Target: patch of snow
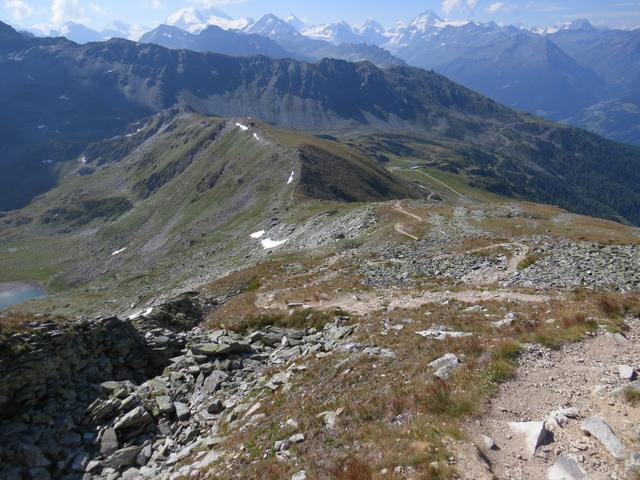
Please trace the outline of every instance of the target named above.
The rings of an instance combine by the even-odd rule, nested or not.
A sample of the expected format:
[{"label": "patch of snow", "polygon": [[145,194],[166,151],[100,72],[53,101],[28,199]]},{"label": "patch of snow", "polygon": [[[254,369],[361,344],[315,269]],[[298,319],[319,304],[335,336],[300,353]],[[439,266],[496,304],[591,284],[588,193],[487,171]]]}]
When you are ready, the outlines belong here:
[{"label": "patch of snow", "polygon": [[261,230],[251,234],[250,237],[253,239],[258,239],[263,237],[266,232],[264,231],[266,230]]},{"label": "patch of snow", "polygon": [[126,137],[131,137],[142,131],[145,128],[143,127],[139,127],[135,132],[127,134]]},{"label": "patch of snow", "polygon": [[262,247],[265,249],[270,249],[275,248],[284,244],[288,242],[288,239],[283,240],[279,241],[275,241],[269,238],[261,240]]},{"label": "patch of snow", "polygon": [[238,126],[242,131],[246,131],[250,128],[249,127],[240,123],[236,123],[237,128]]},{"label": "patch of snow", "polygon": [[295,174],[295,171],[292,171],[290,176],[287,182],[287,185],[291,184],[293,182]]},{"label": "patch of snow", "polygon": [[129,320],[133,320],[138,318],[142,316],[145,317],[149,315],[153,312],[153,307],[148,307],[145,311],[141,311],[131,315],[127,317]]},{"label": "patch of snow", "polygon": [[81,160],[79,160],[81,164],[86,164],[87,162],[87,157],[83,155],[80,159]]},{"label": "patch of snow", "polygon": [[117,250],[112,253],[111,256],[115,256],[118,255],[123,252],[127,249],[127,247],[123,247],[125,248],[119,249]]},{"label": "patch of snow", "polygon": [[260,141],[260,138],[258,134],[254,132],[253,134],[254,138],[258,141]]}]

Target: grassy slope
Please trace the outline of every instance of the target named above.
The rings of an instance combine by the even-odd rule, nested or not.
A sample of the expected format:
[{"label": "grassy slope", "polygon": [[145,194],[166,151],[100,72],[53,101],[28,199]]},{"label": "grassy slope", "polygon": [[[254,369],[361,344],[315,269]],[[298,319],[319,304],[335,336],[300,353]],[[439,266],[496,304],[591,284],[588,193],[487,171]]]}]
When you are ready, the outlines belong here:
[{"label": "grassy slope", "polygon": [[[54,292],[75,287],[92,299],[120,295],[150,298],[155,294],[190,283],[203,276],[223,273],[256,260],[246,260],[249,234],[273,223],[298,223],[326,211],[348,212],[357,205],[335,202],[345,200],[362,202],[415,196],[417,191],[409,183],[394,177],[370,160],[347,147],[290,132],[277,131],[252,123],[248,132],[236,127],[235,122],[193,114],[163,115],[154,118],[140,130],[93,145],[85,152],[86,166],[76,161],[60,186],[39,198],[30,205],[5,217],[0,225],[0,281],[30,279],[41,281]],[[91,202],[99,201],[110,207],[115,199],[130,204],[130,208],[97,216]],[[317,173],[321,188],[314,190],[306,187],[303,163]],[[337,178],[325,162],[315,159],[330,157],[344,178]],[[303,162],[299,151],[294,145],[312,145],[314,150],[307,153]],[[332,193],[332,183],[339,183],[348,196]],[[292,169],[295,173],[294,182],[287,184]],[[248,248],[261,250],[256,240]],[[127,247],[117,256],[112,253]]]}]

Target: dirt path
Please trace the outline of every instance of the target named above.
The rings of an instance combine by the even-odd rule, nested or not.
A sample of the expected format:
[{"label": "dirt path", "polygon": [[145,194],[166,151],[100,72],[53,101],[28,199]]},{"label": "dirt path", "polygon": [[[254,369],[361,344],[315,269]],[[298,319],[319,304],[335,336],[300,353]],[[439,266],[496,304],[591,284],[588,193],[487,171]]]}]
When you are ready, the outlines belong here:
[{"label": "dirt path", "polygon": [[459,197],[464,200],[467,200],[465,196],[444,182],[421,170],[417,169],[418,170],[406,170],[406,171],[419,173],[427,177],[432,181],[437,183],[441,185]]},{"label": "dirt path", "polygon": [[[465,465],[459,472],[465,480],[494,479],[523,479],[540,480],[547,479],[547,472],[561,454],[573,456],[592,479],[624,478],[624,462],[616,462],[598,441],[583,434],[579,423],[586,417],[596,415],[605,420],[630,452],[638,450],[638,435],[637,426],[640,420],[640,410],[629,405],[623,398],[610,394],[616,388],[629,383],[618,374],[619,365],[629,365],[637,369],[640,356],[640,320],[627,321],[631,329],[625,334],[628,340],[603,332],[581,343],[570,345],[558,351],[553,351],[540,346],[526,346],[522,355],[516,379],[503,385],[498,395],[487,405],[485,415],[467,423],[466,428],[469,439],[475,440],[486,460],[482,460],[475,446],[468,442],[457,444],[458,465]],[[511,431],[507,422],[544,421],[552,411],[565,407],[575,407],[579,418],[568,420],[563,428],[549,424],[550,433],[532,458],[526,453],[522,436]],[[476,439],[485,434],[496,442],[498,449],[488,450]]]},{"label": "dirt path", "polygon": [[[392,207],[397,211],[413,219],[418,223],[424,222],[423,218],[419,216],[404,209],[400,201],[395,201]],[[416,241],[420,239],[418,237],[406,231],[403,223],[399,222],[394,225],[395,231]]]},{"label": "dirt path", "polygon": [[400,223],[396,223],[394,226],[394,230],[399,233],[412,239],[416,241],[420,239],[404,230],[403,226],[404,225]]},{"label": "dirt path", "polygon": [[[455,292],[434,292],[412,293],[395,291],[391,293],[383,292],[367,292],[356,295],[348,294],[322,300],[312,299],[297,299],[307,308],[313,308],[319,310],[330,310],[338,308],[357,315],[363,315],[373,311],[401,309],[416,309],[431,303],[442,303],[448,300],[458,301],[463,303],[472,304],[488,301],[517,302],[524,303],[542,303],[551,301],[553,297],[549,295],[539,294],[528,294],[506,290],[468,290]],[[273,292],[268,294],[259,294],[256,300],[256,307],[266,309],[273,308],[286,309],[287,305],[284,301],[276,300]]]}]

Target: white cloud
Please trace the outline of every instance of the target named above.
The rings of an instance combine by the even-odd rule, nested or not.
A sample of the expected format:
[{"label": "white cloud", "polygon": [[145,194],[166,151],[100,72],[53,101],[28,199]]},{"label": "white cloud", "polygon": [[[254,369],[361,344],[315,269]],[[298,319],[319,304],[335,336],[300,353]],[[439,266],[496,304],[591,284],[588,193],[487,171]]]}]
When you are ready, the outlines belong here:
[{"label": "white cloud", "polygon": [[249,0],[197,0],[197,2],[201,4],[205,7],[215,7],[235,4],[244,3]]},{"label": "white cloud", "polygon": [[442,9],[445,14],[445,15],[449,15],[452,11],[460,7],[461,3],[462,0],[443,0],[442,5]]},{"label": "white cloud", "polygon": [[27,16],[31,15],[33,13],[33,9],[28,3],[23,0],[4,0],[4,4],[6,8],[10,10],[13,16],[16,20],[20,20]]},{"label": "white cloud", "polygon": [[55,25],[60,25],[65,22],[69,21],[82,22],[87,20],[83,8],[80,4],[80,0],[53,0],[51,8],[52,16],[52,23]]},{"label": "white cloud", "polygon": [[90,7],[92,11],[101,16],[109,16],[108,12],[102,7],[99,5],[95,3],[90,3]]},{"label": "white cloud", "polygon": [[504,2],[499,1],[494,3],[493,3],[487,7],[487,9],[488,13],[493,14],[503,9],[505,6]]},{"label": "white cloud", "polygon": [[469,9],[473,10],[475,9],[477,5],[479,0],[467,0],[467,5]]},{"label": "white cloud", "polygon": [[149,0],[148,3],[148,5],[152,8],[156,9],[160,9],[164,7],[162,0]]}]

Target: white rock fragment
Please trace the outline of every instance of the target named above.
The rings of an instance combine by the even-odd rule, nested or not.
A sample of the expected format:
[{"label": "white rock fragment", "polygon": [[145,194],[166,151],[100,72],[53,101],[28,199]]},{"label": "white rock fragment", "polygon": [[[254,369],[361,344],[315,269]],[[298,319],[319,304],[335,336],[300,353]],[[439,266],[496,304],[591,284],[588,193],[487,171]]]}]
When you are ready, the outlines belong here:
[{"label": "white rock fragment", "polygon": [[588,480],[588,476],[576,460],[569,456],[565,455],[561,455],[554,464],[548,471],[547,476],[548,480]]},{"label": "white rock fragment", "polygon": [[486,450],[495,450],[498,448],[493,438],[483,434],[481,434],[478,438],[478,442],[479,446],[480,446]]},{"label": "white rock fragment", "polygon": [[261,230],[250,234],[250,237],[253,239],[258,239],[262,238],[265,234],[266,233],[265,230]]},{"label": "white rock fragment", "polygon": [[302,470],[292,475],[291,480],[307,480],[306,470]]},{"label": "white rock fragment", "polygon": [[240,123],[236,123],[237,128],[238,126],[242,131],[246,131],[250,128],[249,127]]},{"label": "white rock fragment", "polygon": [[334,428],[337,422],[338,417],[343,413],[343,409],[341,407],[335,411],[326,411],[321,413],[317,415],[317,418],[321,418],[324,422],[326,428],[330,430]]},{"label": "white rock fragment", "polygon": [[442,340],[446,338],[454,338],[467,337],[472,336],[472,333],[467,332],[463,332],[453,331],[448,327],[444,326],[440,326],[434,325],[427,330],[421,331],[415,333],[426,338],[431,338],[439,340]]},{"label": "white rock fragment", "polygon": [[512,326],[515,321],[516,321],[517,317],[516,313],[510,312],[505,315],[505,316],[503,320],[492,322],[493,327],[498,329],[505,328]]},{"label": "white rock fragment", "polygon": [[554,426],[563,427],[568,423],[569,419],[573,419],[577,417],[579,413],[577,409],[569,407],[570,408],[563,408],[556,410],[552,411],[547,418],[544,425],[548,428],[553,428]]},{"label": "white rock fragment", "polygon": [[527,452],[530,456],[534,455],[537,448],[543,442],[547,432],[544,425],[544,422],[509,422],[510,429],[516,433],[523,434],[525,435],[525,444]]},{"label": "white rock fragment", "polygon": [[441,357],[428,364],[429,367],[436,369],[435,376],[443,380],[448,378],[458,366],[459,362],[458,358],[455,354],[449,353]]},{"label": "white rock fragment", "polygon": [[635,372],[633,368],[631,366],[627,365],[620,365],[618,368],[618,372],[621,379],[628,380],[633,380],[635,377]]},{"label": "white rock fragment", "polygon": [[287,182],[287,185],[291,184],[293,182],[295,175],[295,171],[292,171],[290,176]]}]

